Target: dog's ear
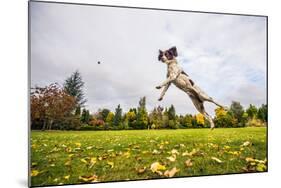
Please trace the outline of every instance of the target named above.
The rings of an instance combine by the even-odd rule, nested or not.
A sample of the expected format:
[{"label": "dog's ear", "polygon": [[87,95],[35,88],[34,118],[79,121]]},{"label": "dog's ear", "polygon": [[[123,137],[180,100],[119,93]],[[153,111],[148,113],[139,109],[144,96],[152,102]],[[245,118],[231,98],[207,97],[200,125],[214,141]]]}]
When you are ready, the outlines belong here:
[{"label": "dog's ear", "polygon": [[169,51],[172,52],[173,56],[177,57],[178,56],[177,49],[175,46],[171,48],[167,51]]},{"label": "dog's ear", "polygon": [[159,52],[158,59],[160,61],[163,54],[163,50],[162,52],[159,48]]}]

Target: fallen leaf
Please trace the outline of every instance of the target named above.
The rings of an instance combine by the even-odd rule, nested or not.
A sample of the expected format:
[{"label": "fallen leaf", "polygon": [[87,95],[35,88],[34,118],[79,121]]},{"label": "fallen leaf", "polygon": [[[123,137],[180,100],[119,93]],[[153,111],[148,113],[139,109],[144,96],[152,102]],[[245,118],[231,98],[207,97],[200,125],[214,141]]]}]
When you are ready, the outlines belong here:
[{"label": "fallen leaf", "polygon": [[93,176],[79,176],[79,180],[81,180],[85,182],[97,182],[97,178],[99,178],[95,175],[91,175]]},{"label": "fallen leaf", "polygon": [[86,164],[88,163],[85,159],[81,159],[80,161]]},{"label": "fallen leaf", "polygon": [[170,170],[166,170],[164,174],[164,176],[169,177],[173,177],[176,173],[180,171],[180,170],[175,167],[174,168],[169,171]]},{"label": "fallen leaf", "polygon": [[222,148],[225,150],[229,150],[230,148],[230,146],[227,146],[227,145]]},{"label": "fallen leaf", "polygon": [[157,150],[155,148],[152,152],[152,154],[159,154],[161,153]]},{"label": "fallen leaf", "polygon": [[70,176],[71,175],[66,175],[68,176],[64,176],[65,181],[66,180],[69,180]]},{"label": "fallen leaf", "polygon": [[154,162],[153,165],[152,163],[150,168],[153,173],[159,173],[157,174],[162,175],[162,172],[160,171],[166,170],[166,168],[163,164],[162,166],[159,162]]},{"label": "fallen leaf", "polygon": [[249,141],[247,141],[243,143],[242,146],[245,147],[252,145],[251,144],[251,142]]},{"label": "fallen leaf", "polygon": [[185,163],[186,167],[190,167],[193,166],[193,162],[192,164],[191,159],[189,159],[185,161]]},{"label": "fallen leaf", "polygon": [[178,150],[174,149],[170,152],[173,154],[177,154],[178,155],[179,154]]},{"label": "fallen leaf", "polygon": [[180,147],[185,147],[185,145],[184,144],[180,144]]},{"label": "fallen leaf", "polygon": [[97,158],[96,157],[92,157],[90,160],[90,164],[89,168],[91,168],[96,164],[97,160]]},{"label": "fallen leaf", "polygon": [[112,169],[114,167],[114,163],[109,161],[107,163]]},{"label": "fallen leaf", "polygon": [[81,147],[81,143],[75,143],[75,144],[79,149]]},{"label": "fallen leaf", "polygon": [[142,167],[144,168],[137,169],[137,172],[138,174],[142,174],[146,171],[146,167]]},{"label": "fallen leaf", "polygon": [[131,154],[130,154],[129,150],[127,153],[126,151],[123,155],[124,157],[129,158]]},{"label": "fallen leaf", "polygon": [[75,154],[69,154],[68,157],[70,158]]},{"label": "fallen leaf", "polygon": [[176,155],[171,156],[166,158],[172,162],[174,162],[176,159]]},{"label": "fallen leaf", "polygon": [[248,162],[256,161],[252,158],[250,157],[249,157],[248,156],[245,160]]},{"label": "fallen leaf", "polygon": [[198,150],[194,149],[190,152],[186,152],[182,153],[182,156],[187,156],[191,157],[197,154],[198,152]]},{"label": "fallen leaf", "polygon": [[68,166],[70,166],[71,165],[71,161],[69,160],[63,165]]},{"label": "fallen leaf", "polygon": [[31,173],[31,177],[34,177],[38,175],[39,173],[39,171],[37,170],[32,170]]},{"label": "fallen leaf", "polygon": [[215,157],[211,157],[211,159],[219,163],[221,163],[223,162],[219,159]]},{"label": "fallen leaf", "polygon": [[259,163],[256,168],[257,170],[257,171],[261,172],[266,171],[266,167],[267,168],[265,164],[261,163]]}]

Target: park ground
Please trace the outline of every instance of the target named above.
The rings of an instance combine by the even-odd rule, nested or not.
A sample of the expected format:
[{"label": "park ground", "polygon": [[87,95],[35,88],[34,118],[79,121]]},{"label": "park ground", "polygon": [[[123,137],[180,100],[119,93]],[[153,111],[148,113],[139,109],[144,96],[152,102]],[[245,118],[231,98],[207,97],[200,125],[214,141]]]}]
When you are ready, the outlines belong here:
[{"label": "park ground", "polygon": [[113,131],[31,131],[31,157],[30,166],[31,186],[38,186],[101,182],[175,177],[190,176],[258,172],[267,171],[267,131],[265,127],[254,128],[253,126],[246,128],[219,128],[212,131],[208,129],[189,129],[167,130],[135,130]]}]

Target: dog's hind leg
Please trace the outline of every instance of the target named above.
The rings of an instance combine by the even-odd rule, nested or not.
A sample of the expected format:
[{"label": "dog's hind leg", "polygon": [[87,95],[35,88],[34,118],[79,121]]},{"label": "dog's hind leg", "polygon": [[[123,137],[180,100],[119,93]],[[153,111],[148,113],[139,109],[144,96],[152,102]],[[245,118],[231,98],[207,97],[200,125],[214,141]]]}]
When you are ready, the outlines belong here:
[{"label": "dog's hind leg", "polygon": [[211,116],[206,112],[202,101],[199,100],[199,99],[192,95],[189,95],[193,103],[196,108],[210,123],[211,130],[212,128],[213,130],[215,126]]}]

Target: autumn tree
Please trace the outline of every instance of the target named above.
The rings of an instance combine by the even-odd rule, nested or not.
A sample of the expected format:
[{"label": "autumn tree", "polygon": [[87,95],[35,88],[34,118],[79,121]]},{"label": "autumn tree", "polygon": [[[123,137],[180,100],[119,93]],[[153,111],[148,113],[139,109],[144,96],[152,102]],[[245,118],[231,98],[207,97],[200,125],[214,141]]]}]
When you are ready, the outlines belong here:
[{"label": "autumn tree", "polygon": [[197,113],[199,114],[196,114],[195,118],[196,116],[196,122],[198,126],[204,127],[205,121],[204,117],[201,113]]},{"label": "autumn tree", "polygon": [[105,129],[110,129],[112,127],[114,118],[114,113],[113,112],[109,112],[105,120]]},{"label": "autumn tree", "polygon": [[136,114],[135,110],[131,109],[127,112],[126,117],[126,118],[128,122],[128,127],[135,128],[136,126]]},{"label": "autumn tree", "polygon": [[215,109],[215,117],[214,122],[216,127],[235,127],[236,124],[237,126],[237,119],[233,117],[232,113],[229,112],[223,108],[220,107]]},{"label": "autumn tree", "polygon": [[34,88],[33,92],[31,92],[31,123],[33,123],[38,120],[42,122],[43,123],[42,128],[42,130],[51,129],[55,121],[63,121],[64,118],[69,117],[73,114],[70,113],[74,110],[75,106],[75,98],[69,94],[57,84],[50,84],[50,85],[42,88],[38,87]]}]

